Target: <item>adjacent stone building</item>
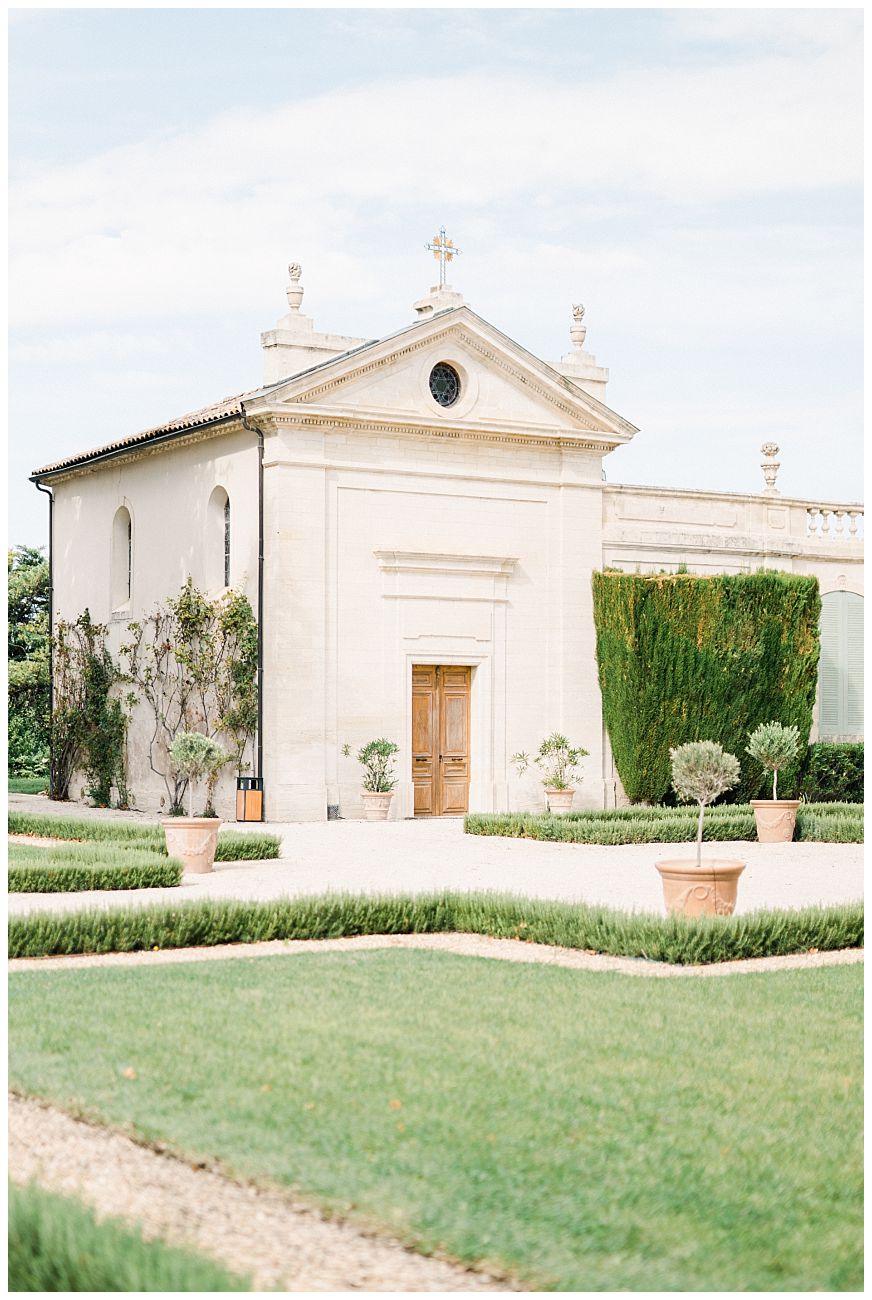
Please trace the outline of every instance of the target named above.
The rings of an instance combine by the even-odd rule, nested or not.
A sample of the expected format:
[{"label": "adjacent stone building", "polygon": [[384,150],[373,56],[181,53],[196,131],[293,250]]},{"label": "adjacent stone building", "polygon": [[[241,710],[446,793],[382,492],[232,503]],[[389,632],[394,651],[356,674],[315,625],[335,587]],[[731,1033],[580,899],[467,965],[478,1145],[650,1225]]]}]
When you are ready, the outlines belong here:
[{"label": "adjacent stone building", "polygon": [[[529,774],[518,779],[509,758],[557,728],[590,751],[577,803],[602,808],[622,797],[602,727],[589,575],[605,565],[643,572],[686,565],[691,572],[745,572],[764,566],[818,576],[824,596],[823,655],[816,732],[822,736],[862,736],[862,507],[782,498],[776,488],[777,447],[764,447],[764,490],[745,495],[639,487],[605,482],[604,462],[638,430],[605,403],[608,374],[585,349],[584,308],[573,308],[570,352],[554,365],[543,362],[480,317],[444,282],[415,304],[413,321],[384,339],[366,340],[318,332],[302,310],[301,270],[289,267],[288,313],[263,336],[264,386],[37,471],[32,478],[53,491],[54,616],[74,619],[86,606],[119,643],[129,621],[179,589],[187,576],[213,595],[231,586],[246,592],[256,610],[262,590],[263,684],[262,772],[269,820],[324,819],[330,807],[351,818],[361,814],[359,768],[342,750],[384,735],[400,744],[395,818],[542,806],[542,789]],[[135,718],[129,781],[139,807],[157,807],[164,793],[136,742]],[[219,791],[218,812],[232,817],[233,778],[229,773]]]}]

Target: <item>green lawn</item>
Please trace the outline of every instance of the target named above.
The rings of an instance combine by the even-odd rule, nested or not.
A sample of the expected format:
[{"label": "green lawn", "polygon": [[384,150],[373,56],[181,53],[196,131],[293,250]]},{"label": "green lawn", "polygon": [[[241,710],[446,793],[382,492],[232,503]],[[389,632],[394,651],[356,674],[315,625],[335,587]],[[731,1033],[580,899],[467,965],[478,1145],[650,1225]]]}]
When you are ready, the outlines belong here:
[{"label": "green lawn", "polygon": [[13,1086],[200,1158],[216,1158],[237,1175],[277,1181],[346,1215],[375,1220],[424,1250],[438,1248],[467,1261],[487,1259],[515,1269],[532,1287],[581,1290],[846,1290],[861,1288],[861,966],[713,978],[656,979],[594,974],[409,951],[249,959],[162,967],[13,973],[10,982],[10,1078]]},{"label": "green lawn", "polygon": [[48,782],[48,777],[8,777],[8,793],[36,794],[47,790]]},{"label": "green lawn", "polygon": [[158,1240],[144,1241],[139,1231],[119,1222],[105,1221],[98,1224],[91,1209],[73,1198],[52,1195],[33,1185],[23,1188],[9,1184],[9,1268],[8,1283],[10,1292],[176,1292],[248,1291],[249,1280],[232,1276],[216,1262],[191,1252],[171,1247]]}]

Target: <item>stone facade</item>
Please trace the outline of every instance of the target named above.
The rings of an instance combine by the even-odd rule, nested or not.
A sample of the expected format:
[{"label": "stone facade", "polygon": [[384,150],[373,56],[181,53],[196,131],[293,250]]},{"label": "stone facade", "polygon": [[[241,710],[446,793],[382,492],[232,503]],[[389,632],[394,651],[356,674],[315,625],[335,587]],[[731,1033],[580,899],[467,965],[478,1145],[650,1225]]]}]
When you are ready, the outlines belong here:
[{"label": "stone facade", "polygon": [[[116,649],[129,621],[179,589],[186,577],[215,592],[217,536],[208,516],[216,488],[231,501],[230,582],[258,605],[258,431],[263,435],[264,603],[264,779],[269,820],[324,819],[331,804],[348,817],[361,816],[359,768],[341,752],[381,735],[397,740],[399,785],[391,816],[413,813],[411,687],[413,664],[471,667],[469,808],[482,811],[542,807],[542,789],[530,774],[518,779],[509,757],[557,728],[590,751],[576,804],[602,808],[621,798],[601,722],[589,575],[605,565],[642,572],[686,565],[691,572],[742,572],[765,566],[818,575],[823,589],[862,593],[862,509],[782,499],[774,486],[750,496],[631,487],[604,482],[603,459],[637,431],[603,403],[608,374],[584,348],[583,309],[574,308],[570,352],[556,367],[544,364],[479,317],[446,285],[416,304],[415,322],[386,339],[371,342],[318,333],[300,310],[302,288],[292,263],[288,315],[262,336],[267,386],[174,423],[36,473],[54,492],[55,611],[72,619],[87,605],[95,619],[108,622]],[[127,601],[112,598],[110,539],[120,506],[130,511],[133,580]],[[130,783],[140,807],[156,807],[164,786],[149,770],[136,734],[131,745]],[[460,383],[457,401],[443,407],[432,396],[428,379],[436,365],[449,365]],[[232,817],[233,779],[229,774],[218,791],[218,812]]]}]

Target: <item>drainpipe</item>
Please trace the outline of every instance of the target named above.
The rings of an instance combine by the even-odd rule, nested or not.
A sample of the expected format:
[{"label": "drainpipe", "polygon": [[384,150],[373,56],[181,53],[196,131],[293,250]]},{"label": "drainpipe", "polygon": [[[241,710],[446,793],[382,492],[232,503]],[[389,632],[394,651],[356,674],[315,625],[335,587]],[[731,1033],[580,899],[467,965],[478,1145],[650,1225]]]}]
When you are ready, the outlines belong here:
[{"label": "drainpipe", "polygon": [[[47,495],[49,500],[49,529],[48,552],[49,585],[48,608],[49,662],[49,723],[53,709],[53,624],[54,602],[53,567],[53,513],[54,499],[52,491],[37,481],[35,485],[37,489]],[[52,761],[52,728],[49,724],[49,758],[50,772]]]},{"label": "drainpipe", "polygon": [[263,775],[263,654],[264,558],[264,432],[248,420],[243,404],[242,424],[245,429],[256,434],[258,445],[258,569],[257,622],[257,684],[258,692],[256,773],[261,779]]}]

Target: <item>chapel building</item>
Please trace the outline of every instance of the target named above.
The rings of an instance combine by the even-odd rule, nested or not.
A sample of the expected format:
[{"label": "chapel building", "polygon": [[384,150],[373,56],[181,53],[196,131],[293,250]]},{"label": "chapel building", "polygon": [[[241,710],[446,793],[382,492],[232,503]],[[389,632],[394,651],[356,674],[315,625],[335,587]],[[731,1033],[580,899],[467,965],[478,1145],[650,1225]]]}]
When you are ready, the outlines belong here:
[{"label": "chapel building", "polygon": [[[605,566],[631,571],[752,572],[762,567],[818,576],[823,599],[821,672],[813,738],[862,738],[862,506],[782,498],[776,486],[778,447],[765,445],[763,490],[743,494],[642,487],[605,482],[604,462],[639,431],[606,404],[608,373],[585,348],[584,308],[573,307],[569,353],[547,364],[476,314],[443,279],[441,283],[414,305],[414,319],[386,338],[366,340],[321,332],[302,311],[301,268],[289,266],[288,313],[262,335],[264,385],[167,423],[45,467],[31,477],[53,493],[52,555],[54,618],[75,619],[87,606],[94,620],[108,624],[116,652],[131,622],[179,591],[188,576],[211,596],[233,588],[248,595],[262,628],[262,726],[251,759],[264,787],[268,821],[362,816],[357,748],[382,735],[399,744],[393,818],[543,808],[542,788],[531,774],[519,778],[510,760],[557,729],[588,750],[575,806],[609,807],[623,798],[601,720],[590,575]],[[137,712],[131,729],[129,784],[139,808],[164,809],[164,784],[148,766],[145,714]],[[225,774],[215,803],[220,816],[233,818],[235,773]]]}]

